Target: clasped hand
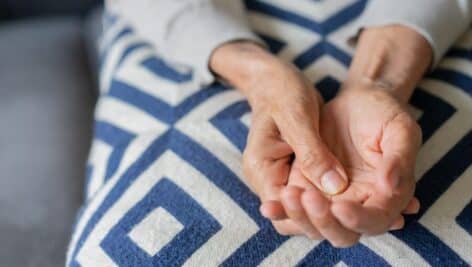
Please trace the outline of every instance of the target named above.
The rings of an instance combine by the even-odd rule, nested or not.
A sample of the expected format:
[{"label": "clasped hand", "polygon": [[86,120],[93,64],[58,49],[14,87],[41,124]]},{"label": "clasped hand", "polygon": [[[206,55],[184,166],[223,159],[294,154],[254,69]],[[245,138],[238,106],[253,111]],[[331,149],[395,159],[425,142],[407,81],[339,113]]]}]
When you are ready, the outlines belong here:
[{"label": "clasped hand", "polygon": [[327,103],[323,102],[318,92],[296,67],[264,52],[259,53],[257,46],[247,47],[243,44],[235,50],[220,48],[219,55],[211,63],[221,76],[227,79],[247,97],[252,109],[251,125],[242,163],[246,182],[261,199],[261,214],[271,220],[274,227],[281,235],[304,235],[312,239],[327,239],[334,247],[346,247],[356,244],[362,235],[376,235],[404,227],[404,214],[418,213],[420,202],[413,196],[415,187],[414,173],[415,161],[421,142],[421,129],[407,111],[403,99],[371,80],[358,77],[348,78],[337,96]]},{"label": "clasped hand", "polygon": [[[367,84],[346,84],[339,95],[333,100],[323,105],[318,94],[294,67],[284,66],[269,79],[260,80],[252,91],[262,90],[250,97],[253,113],[248,142],[243,157],[243,168],[249,183],[262,200],[261,213],[270,219],[278,232],[285,235],[303,234],[312,239],[328,239],[335,247],[345,247],[355,244],[361,235],[377,235],[392,229],[400,229],[404,223],[402,214],[418,212],[419,204],[413,196],[415,185],[413,174],[415,159],[421,140],[421,133],[418,126],[405,109],[390,93]],[[263,94],[264,88],[271,88],[270,95]]]}]

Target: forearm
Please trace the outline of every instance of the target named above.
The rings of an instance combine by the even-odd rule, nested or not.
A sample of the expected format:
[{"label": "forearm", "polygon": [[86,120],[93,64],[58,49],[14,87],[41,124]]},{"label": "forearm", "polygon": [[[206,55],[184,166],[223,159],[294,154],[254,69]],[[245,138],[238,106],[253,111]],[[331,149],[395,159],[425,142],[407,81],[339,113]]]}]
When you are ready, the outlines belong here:
[{"label": "forearm", "polygon": [[281,63],[271,54],[258,44],[248,41],[238,41],[224,44],[215,49],[210,59],[210,69],[221,78],[243,92],[246,96],[249,92],[251,84],[255,83],[258,76],[263,72],[269,71],[269,68],[274,68]]},{"label": "forearm", "polygon": [[349,69],[348,75],[347,84],[351,84],[360,83],[377,88],[388,90],[398,99],[402,102],[407,102],[416,86],[430,65],[432,58],[432,49],[428,42],[419,34],[413,30],[403,26],[386,26],[366,29],[362,32],[359,38],[354,58]]},{"label": "forearm", "polygon": [[284,77],[288,75],[292,67],[291,65],[282,61],[258,44],[248,41],[236,42],[227,43],[215,49],[210,59],[210,68],[215,74],[242,92],[248,100],[250,104],[253,108],[261,99],[258,95],[276,95],[275,91],[268,94],[273,88],[264,88],[266,83],[280,82],[281,83],[285,82]]}]

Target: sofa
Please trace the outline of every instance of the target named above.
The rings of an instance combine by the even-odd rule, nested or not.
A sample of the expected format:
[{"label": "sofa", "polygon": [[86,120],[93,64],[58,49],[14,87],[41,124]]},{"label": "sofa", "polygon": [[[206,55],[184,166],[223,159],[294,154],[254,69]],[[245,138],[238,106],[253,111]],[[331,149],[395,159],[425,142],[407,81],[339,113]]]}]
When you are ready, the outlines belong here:
[{"label": "sofa", "polygon": [[76,211],[81,203],[85,161],[88,152],[91,135],[93,106],[95,101],[95,84],[86,51],[87,27],[85,22],[88,12],[96,3],[92,1],[0,1],[0,122],[0,169],[2,173],[0,180],[0,235],[2,242],[0,249],[0,266],[64,266],[65,252],[72,228]]}]

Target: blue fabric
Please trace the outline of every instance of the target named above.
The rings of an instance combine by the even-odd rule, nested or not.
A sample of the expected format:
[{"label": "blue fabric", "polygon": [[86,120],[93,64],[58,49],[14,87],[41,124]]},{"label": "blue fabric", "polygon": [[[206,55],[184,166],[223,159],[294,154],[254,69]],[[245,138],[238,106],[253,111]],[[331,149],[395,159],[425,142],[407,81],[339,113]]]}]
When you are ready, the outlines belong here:
[{"label": "blue fabric", "polygon": [[[405,229],[364,241],[349,249],[335,249],[326,241],[316,243],[278,235],[269,222],[258,213],[259,200],[241,180],[238,162],[245,146],[248,129],[246,117],[251,113],[247,101],[233,89],[217,83],[201,88],[198,84],[198,74],[157,54],[151,46],[140,40],[131,27],[124,25],[105,47],[102,56],[101,96],[97,109],[95,139],[88,166],[87,200],[79,217],[68,253],[68,266],[101,266],[110,263],[120,266],[175,266],[190,262],[195,265],[252,266],[274,260],[281,265],[314,266],[332,266],[341,262],[349,266],[399,266],[415,264],[437,266],[470,266],[472,215],[470,188],[462,188],[455,185],[472,185],[471,173],[466,171],[472,164],[472,127],[471,122],[457,119],[471,111],[472,98],[471,61],[472,48],[453,47],[445,59],[467,63],[465,69],[449,68],[447,64],[441,65],[420,84],[411,100],[411,106],[419,112],[418,121],[423,131],[424,152],[420,167],[426,166],[418,182],[416,194],[422,204],[419,214],[408,217]],[[245,1],[251,16],[269,17],[284,25],[308,32],[318,37],[311,46],[293,56],[293,62],[303,71],[320,61],[328,59],[331,66],[347,69],[352,56],[331,36],[348,25],[363,11],[366,1],[338,3],[338,10],[321,21],[268,1]],[[140,245],[130,238],[128,234],[158,207],[163,208],[184,227],[154,255],[149,255],[144,248],[144,240]],[[341,87],[339,73],[332,72],[313,81],[326,100],[331,99]],[[285,40],[283,36],[260,32],[261,37],[266,40],[272,52],[279,53],[291,45],[292,40]],[[446,209],[443,216],[435,211],[445,200],[450,207],[459,207],[459,212],[451,215]],[[240,213],[220,203],[234,203],[247,218],[242,218]],[[204,250],[228,231],[211,253]],[[117,27],[119,18],[108,19],[107,29]],[[159,237],[151,234],[166,229],[148,229],[154,243],[159,243]],[[126,75],[136,75],[137,69],[141,79],[130,81]],[[283,246],[291,242],[298,245],[297,249]],[[463,197],[457,200],[448,200],[461,193]],[[298,250],[304,250],[303,255],[293,256]],[[452,138],[439,138],[449,132]],[[438,147],[447,147],[443,152],[437,152]],[[194,255],[202,255],[204,263]],[[221,214],[212,208],[216,205]]]}]

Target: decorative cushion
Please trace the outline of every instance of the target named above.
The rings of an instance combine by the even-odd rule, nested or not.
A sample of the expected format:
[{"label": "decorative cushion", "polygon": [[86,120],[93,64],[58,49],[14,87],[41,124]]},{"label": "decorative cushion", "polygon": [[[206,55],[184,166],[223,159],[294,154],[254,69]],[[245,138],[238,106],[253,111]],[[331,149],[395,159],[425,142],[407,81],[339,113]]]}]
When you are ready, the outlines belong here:
[{"label": "decorative cushion", "polygon": [[[157,54],[153,48],[142,40],[122,18],[109,16],[105,18],[100,79],[101,94],[95,114],[95,136],[89,159],[86,193],[87,199],[79,213],[68,253],[67,266],[217,266],[289,266],[293,265],[340,266],[456,266],[472,264],[472,206],[471,202],[472,164],[472,29],[452,48],[437,69],[423,80],[412,97],[411,105],[423,130],[424,144],[420,152],[416,174],[418,181],[416,196],[421,200],[422,207],[418,215],[408,217],[405,229],[370,238],[363,238],[359,244],[347,249],[335,249],[325,241],[311,241],[303,237],[287,237],[278,235],[269,222],[258,213],[259,201],[243,182],[240,161],[250,122],[250,109],[243,96],[233,89],[217,83],[202,88],[198,74]],[[366,1],[247,1],[249,19],[254,29],[269,45],[273,52],[298,65],[328,100],[336,93],[350,63],[352,50],[344,43],[352,22],[363,10]]]}]

